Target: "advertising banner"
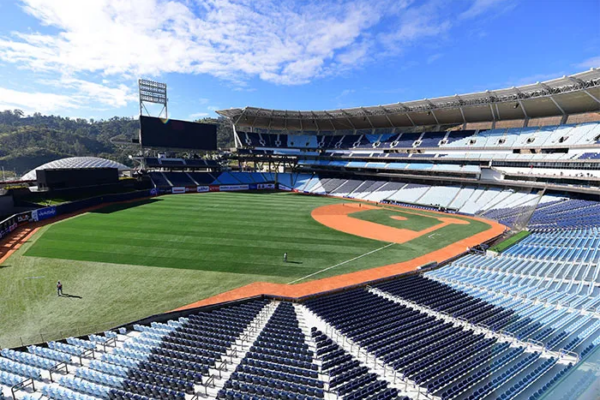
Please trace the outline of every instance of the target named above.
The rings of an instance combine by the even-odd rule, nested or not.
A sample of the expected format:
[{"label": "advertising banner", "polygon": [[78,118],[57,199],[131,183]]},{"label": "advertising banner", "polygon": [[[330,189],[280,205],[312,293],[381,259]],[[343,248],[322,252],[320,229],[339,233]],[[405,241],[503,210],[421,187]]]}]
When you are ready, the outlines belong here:
[{"label": "advertising banner", "polygon": [[279,189],[281,190],[288,191],[292,191],[292,188],[289,187],[280,183],[277,185],[279,185]]},{"label": "advertising banner", "polygon": [[172,193],[175,194],[182,194],[186,192],[186,188],[184,187],[173,187],[172,189]]},{"label": "advertising banner", "polygon": [[18,222],[17,224],[16,219],[10,219],[10,218],[0,223],[0,240],[18,227]]},{"label": "advertising banner", "polygon": [[210,185],[209,187],[209,191],[212,192],[218,192],[220,191],[220,187],[217,185]]},{"label": "advertising banner", "polygon": [[263,184],[259,183],[258,185],[257,183],[257,189],[262,190],[274,190],[275,188],[275,184],[273,183],[269,183]]},{"label": "advertising banner", "polygon": [[51,206],[51,207],[42,208],[37,210],[33,210],[32,213],[32,219],[35,221],[41,221],[46,219],[51,218],[57,215],[57,211],[55,206]]},{"label": "advertising banner", "polygon": [[209,186],[198,186],[197,188],[197,192],[200,193],[209,192],[210,190]]},{"label": "advertising banner", "polygon": [[221,185],[220,187],[220,191],[236,191],[249,190],[249,185]]},{"label": "advertising banner", "polygon": [[152,188],[150,191],[150,196],[154,196],[158,195],[158,189],[156,188]]},{"label": "advertising banner", "polygon": [[32,212],[30,211],[28,212],[22,213],[17,215],[17,222],[19,225],[27,223],[31,221],[33,221],[32,216]]},{"label": "advertising banner", "polygon": [[185,189],[186,193],[192,193],[197,191],[197,187],[195,186],[186,186]]},{"label": "advertising banner", "polygon": [[257,184],[253,183],[254,184],[249,184],[249,190],[257,190],[258,188]]}]

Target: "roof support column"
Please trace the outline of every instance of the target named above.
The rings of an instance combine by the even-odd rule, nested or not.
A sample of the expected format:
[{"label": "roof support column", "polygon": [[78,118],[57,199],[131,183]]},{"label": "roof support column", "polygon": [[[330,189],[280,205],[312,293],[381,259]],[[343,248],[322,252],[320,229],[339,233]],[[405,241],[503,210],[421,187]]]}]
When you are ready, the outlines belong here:
[{"label": "roof support column", "polygon": [[496,125],[496,116],[491,102],[489,105],[490,106],[490,110],[492,115],[492,129],[495,129]]},{"label": "roof support column", "polygon": [[457,98],[459,105],[459,109],[463,120],[463,124],[462,129],[465,130],[466,130],[467,122],[464,114],[463,107],[463,101],[461,97],[458,95],[456,93],[454,97]]},{"label": "roof support column", "polygon": [[269,118],[269,124],[267,130],[268,128],[268,132],[272,131],[271,130],[271,127],[273,119],[274,110],[271,110],[271,112]]},{"label": "roof support column", "polygon": [[383,107],[384,106],[379,106],[379,108],[380,108],[384,111],[384,115],[389,123],[391,127],[395,129],[395,128],[390,118],[389,119],[389,114],[388,110]]},{"label": "roof support column", "polygon": [[328,111],[324,111],[325,114],[330,117],[330,122],[332,126],[332,128],[335,132],[336,130],[336,128],[333,122],[334,118]]},{"label": "roof support column", "polygon": [[[563,109],[558,103],[555,99],[553,95],[551,94],[550,93],[549,97],[554,104],[561,113],[562,115],[561,122],[560,124],[562,125],[566,123],[568,116]],[[540,86],[544,89],[549,91],[551,93],[551,88],[547,85],[543,83],[537,82],[538,86]],[[575,82],[579,83],[578,81],[573,78]]]},{"label": "roof support column", "polygon": [[363,108],[365,107],[361,107],[361,108],[365,114],[365,117],[369,123],[370,127],[371,126],[372,132],[373,134],[375,129],[374,126],[371,121],[368,115],[367,116],[367,111]]},{"label": "roof support column", "polygon": [[405,113],[405,115],[409,120],[413,126],[414,128],[416,125],[408,113],[411,110],[402,103],[400,102],[396,103],[401,106],[403,109]]},{"label": "roof support column", "polygon": [[317,121],[316,115],[315,115],[313,111],[311,111],[311,115],[313,116],[313,123],[315,126],[318,133],[320,133],[320,128],[316,121]]},{"label": "roof support column", "polygon": [[585,83],[580,79],[576,78],[572,76],[566,76],[566,78],[567,78],[573,82],[578,84],[582,86],[582,90],[590,97],[598,103],[600,103],[600,99],[599,99],[593,95],[584,87]]},{"label": "roof support column", "polygon": [[431,108],[428,112],[428,114],[432,115],[434,117],[434,121],[435,119],[437,125],[435,129],[438,130],[442,127],[441,126],[438,120],[434,110],[435,109],[435,105],[428,99],[425,99]]},{"label": "roof support column", "polygon": [[355,132],[356,131],[356,127],[355,126],[350,119],[351,115],[345,111],[340,109],[339,111],[343,114],[346,115],[346,118],[349,124],[352,128]]}]

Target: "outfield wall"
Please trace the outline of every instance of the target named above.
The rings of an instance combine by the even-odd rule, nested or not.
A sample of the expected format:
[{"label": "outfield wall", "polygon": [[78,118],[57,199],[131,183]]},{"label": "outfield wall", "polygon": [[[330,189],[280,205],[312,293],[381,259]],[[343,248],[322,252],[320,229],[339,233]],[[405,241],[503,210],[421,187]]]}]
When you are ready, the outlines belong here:
[{"label": "outfield wall", "polygon": [[158,193],[165,194],[178,194],[195,193],[218,192],[243,191],[266,190],[275,190],[277,187],[275,183],[253,183],[249,184],[232,184],[212,185],[208,185],[177,187],[172,187],[170,190],[160,189]]}]

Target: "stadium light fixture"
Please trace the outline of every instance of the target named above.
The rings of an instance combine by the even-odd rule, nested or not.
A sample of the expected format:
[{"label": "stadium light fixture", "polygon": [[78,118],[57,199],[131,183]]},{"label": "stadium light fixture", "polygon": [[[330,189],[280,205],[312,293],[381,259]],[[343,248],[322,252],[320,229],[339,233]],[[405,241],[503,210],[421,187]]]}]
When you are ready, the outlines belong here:
[{"label": "stadium light fixture", "polygon": [[143,115],[143,109],[150,117],[151,115],[144,103],[153,103],[162,105],[163,107],[158,115],[159,118],[162,117],[164,111],[164,118],[168,119],[168,108],[167,85],[164,83],[157,82],[144,79],[139,79],[138,82],[139,96],[140,116]]},{"label": "stadium light fixture", "polygon": [[518,102],[514,104],[513,109],[516,109],[520,107],[520,105]]}]

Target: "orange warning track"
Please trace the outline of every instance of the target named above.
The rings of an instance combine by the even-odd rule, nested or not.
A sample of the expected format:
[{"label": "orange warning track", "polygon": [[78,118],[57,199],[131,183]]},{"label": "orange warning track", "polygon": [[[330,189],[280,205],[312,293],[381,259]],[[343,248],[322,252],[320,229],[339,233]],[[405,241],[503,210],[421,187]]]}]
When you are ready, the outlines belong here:
[{"label": "orange warning track", "polygon": [[39,228],[30,226],[26,226],[17,229],[5,242],[0,244],[0,265],[7,259],[16,251],[21,247],[21,245],[31,238],[38,230]]},{"label": "orange warning track", "polygon": [[[472,247],[492,239],[500,235],[505,231],[506,227],[496,222],[474,217],[464,217],[468,219],[484,222],[490,225],[489,229],[438,250],[408,261],[307,282],[292,285],[263,282],[256,282],[179,308],[175,311],[188,309],[263,295],[278,297],[299,298],[389,277],[408,272],[415,271],[418,267],[431,262],[442,262],[460,255],[464,253],[467,247]],[[445,213],[428,211],[429,214],[433,213],[440,215],[439,219],[446,225],[452,223],[469,223],[455,218],[451,218]],[[331,209],[326,212],[322,210],[317,213],[331,213],[339,217],[348,216],[339,209]],[[358,202],[347,206],[349,213],[357,212]],[[403,207],[393,206],[400,208],[406,213],[420,214]],[[363,203],[360,209],[369,209],[373,207]],[[333,224],[337,224],[335,219],[325,218]],[[388,238],[383,241],[396,242],[392,238]],[[438,229],[443,225],[439,224],[432,228]],[[395,229],[402,231],[413,232],[403,229]],[[383,229],[383,225],[375,224]],[[361,221],[356,218],[352,221]],[[427,230],[422,230],[419,235]],[[313,211],[318,211],[322,207]],[[364,236],[361,231],[360,236]]]}]

